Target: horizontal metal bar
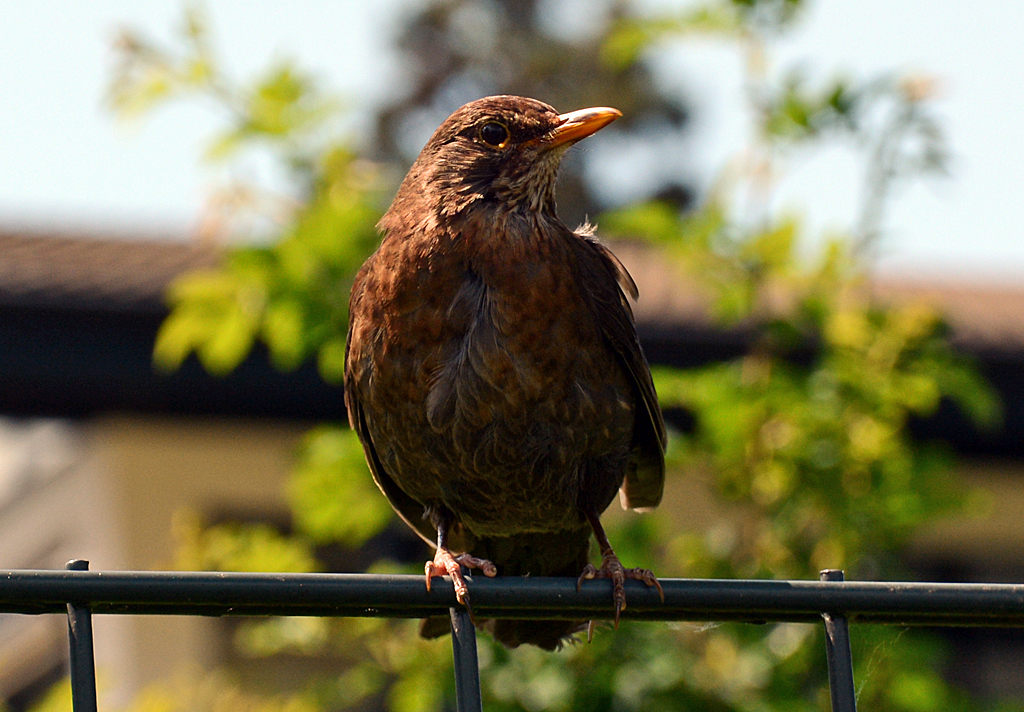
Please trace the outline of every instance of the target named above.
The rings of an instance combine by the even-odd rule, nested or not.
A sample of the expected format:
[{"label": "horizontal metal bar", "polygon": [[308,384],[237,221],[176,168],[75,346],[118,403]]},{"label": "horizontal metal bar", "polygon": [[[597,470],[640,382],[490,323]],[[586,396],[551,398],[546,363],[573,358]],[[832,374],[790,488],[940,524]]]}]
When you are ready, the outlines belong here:
[{"label": "horizontal metal bar", "polygon": [[[202,572],[132,572],[19,570],[0,572],[0,612],[34,614],[66,612],[69,601],[87,605],[94,614],[158,614],[230,616],[298,615],[414,618],[430,615],[448,615],[448,608],[457,605],[451,585],[435,585],[428,593],[421,576],[352,574],[270,574]],[[621,616],[641,620],[724,621],[729,620],[817,622],[823,612],[842,615],[853,621],[911,625],[1024,627],[1024,584],[969,584],[677,579],[661,579],[666,601],[662,604],[655,590],[634,581],[626,582],[628,605]],[[480,619],[491,617],[553,619],[606,619],[614,616],[609,580],[586,581],[578,593],[574,578],[489,578],[468,577],[475,615]]]}]

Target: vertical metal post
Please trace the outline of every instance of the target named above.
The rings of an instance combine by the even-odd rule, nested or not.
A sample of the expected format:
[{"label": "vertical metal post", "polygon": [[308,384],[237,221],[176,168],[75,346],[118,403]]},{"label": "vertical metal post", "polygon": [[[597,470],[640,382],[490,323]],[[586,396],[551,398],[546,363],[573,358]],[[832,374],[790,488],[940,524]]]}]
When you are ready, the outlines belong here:
[{"label": "vertical metal post", "polygon": [[457,712],[482,712],[482,704],[476,634],[475,627],[467,610],[460,606],[450,609]]},{"label": "vertical metal post", "polygon": [[[68,612],[68,626],[70,650],[70,666],[73,710],[77,712],[97,712],[96,682],[91,613],[87,606],[69,602],[67,606]],[[88,570],[89,562],[84,560],[70,560],[64,567],[68,570]]]},{"label": "vertical metal post", "polygon": [[[831,702],[833,712],[856,712],[856,701],[848,623],[846,617],[822,612],[826,637],[826,652],[828,668]],[[843,570],[827,569],[820,572],[820,581],[844,581]]]}]

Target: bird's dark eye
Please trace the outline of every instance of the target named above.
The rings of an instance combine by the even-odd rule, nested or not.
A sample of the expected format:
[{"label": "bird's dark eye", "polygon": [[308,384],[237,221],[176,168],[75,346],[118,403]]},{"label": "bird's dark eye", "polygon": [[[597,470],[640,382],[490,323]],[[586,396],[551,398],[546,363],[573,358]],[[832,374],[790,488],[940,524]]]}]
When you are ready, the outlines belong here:
[{"label": "bird's dark eye", "polygon": [[490,121],[481,126],[479,134],[481,140],[489,145],[500,148],[506,144],[509,138],[509,131],[505,126],[497,122]]}]

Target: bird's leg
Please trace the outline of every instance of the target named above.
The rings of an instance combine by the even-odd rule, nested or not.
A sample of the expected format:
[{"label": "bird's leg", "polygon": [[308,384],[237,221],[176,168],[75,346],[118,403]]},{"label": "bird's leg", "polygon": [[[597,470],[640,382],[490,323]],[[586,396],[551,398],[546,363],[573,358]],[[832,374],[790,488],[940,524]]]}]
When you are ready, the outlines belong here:
[{"label": "bird's leg", "polygon": [[426,586],[427,590],[431,591],[431,579],[435,576],[442,576],[446,574],[451,576],[458,602],[466,607],[471,614],[468,588],[461,571],[462,566],[472,569],[478,567],[487,577],[494,577],[497,572],[495,565],[490,561],[474,557],[466,553],[454,556],[447,545],[448,531],[452,520],[448,517],[439,517],[437,523],[437,547],[433,560],[425,563]]},{"label": "bird's leg", "polygon": [[[641,581],[647,585],[656,587],[663,603],[664,601],[664,591],[651,570],[638,568],[625,569],[614,552],[596,512],[589,510],[584,513],[592,528],[601,552],[602,560],[600,568],[596,568],[591,564],[587,564],[577,581],[577,590],[579,590],[583,581],[598,578],[610,578],[613,583],[613,599],[615,606],[614,624],[617,629],[621,611],[626,608],[626,599],[624,587],[625,580],[630,579]],[[588,630],[588,639],[592,632]]]}]

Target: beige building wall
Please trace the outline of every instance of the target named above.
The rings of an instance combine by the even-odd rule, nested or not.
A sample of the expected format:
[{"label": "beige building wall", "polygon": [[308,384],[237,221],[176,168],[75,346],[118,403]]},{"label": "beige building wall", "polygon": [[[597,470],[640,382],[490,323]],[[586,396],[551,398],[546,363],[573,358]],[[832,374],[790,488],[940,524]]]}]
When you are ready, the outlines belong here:
[{"label": "beige building wall", "polygon": [[[83,422],[31,421],[14,425],[2,449],[8,456],[6,482],[0,484],[0,568],[62,568],[69,558],[88,559],[92,570],[165,570],[173,568],[175,546],[173,522],[177,512],[190,511],[206,517],[227,512],[279,517],[285,512],[284,485],[304,426],[270,421],[128,416],[111,415]],[[197,616],[94,616],[95,646],[102,707],[115,707],[127,702],[143,684],[190,668],[211,666],[223,656],[223,627],[217,620]],[[6,698],[62,664],[67,658],[66,621],[62,616],[0,615],[0,695]]]}]

